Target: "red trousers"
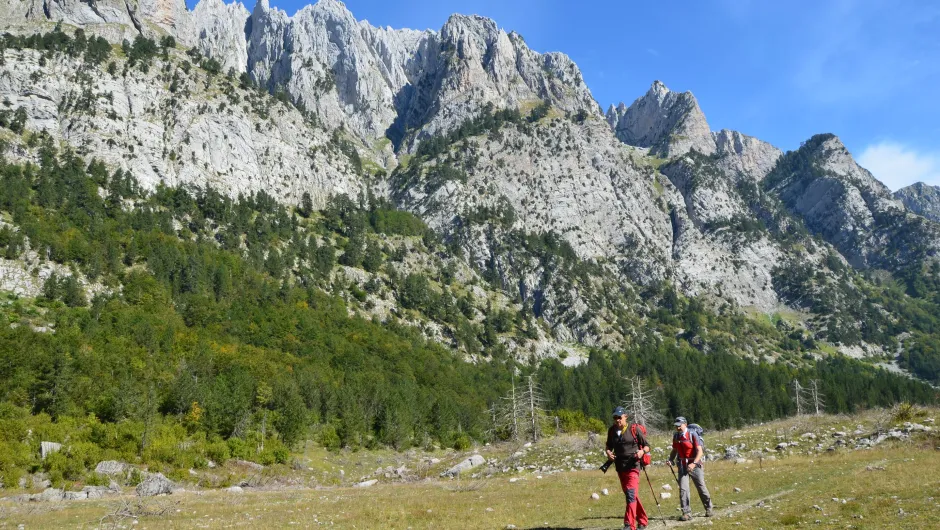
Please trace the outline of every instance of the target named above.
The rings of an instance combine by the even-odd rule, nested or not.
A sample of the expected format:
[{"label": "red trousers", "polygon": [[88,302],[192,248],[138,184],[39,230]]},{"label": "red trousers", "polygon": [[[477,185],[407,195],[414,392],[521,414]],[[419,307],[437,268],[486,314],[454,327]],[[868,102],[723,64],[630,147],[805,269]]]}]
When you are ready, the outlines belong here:
[{"label": "red trousers", "polygon": [[618,472],[621,486],[626,498],[626,509],[624,517],[624,525],[628,526],[632,529],[636,529],[638,525],[648,525],[648,517],[639,499],[638,492],[640,469],[632,469],[624,472]]}]

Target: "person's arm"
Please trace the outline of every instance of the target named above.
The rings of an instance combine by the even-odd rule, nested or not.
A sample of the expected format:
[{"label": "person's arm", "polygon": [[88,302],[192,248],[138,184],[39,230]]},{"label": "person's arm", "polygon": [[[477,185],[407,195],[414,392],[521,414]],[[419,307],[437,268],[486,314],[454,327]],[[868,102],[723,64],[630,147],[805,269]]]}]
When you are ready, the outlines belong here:
[{"label": "person's arm", "polygon": [[675,447],[673,447],[670,454],[669,459],[670,464],[674,464],[676,456],[677,456],[677,451]]},{"label": "person's arm", "polygon": [[648,442],[642,434],[638,432],[637,440],[637,444],[639,449],[637,455],[638,458],[642,456],[643,453],[650,453],[650,448]]},{"label": "person's arm", "polygon": [[615,456],[612,451],[613,447],[612,439],[611,441],[610,430],[608,433],[605,448],[605,452],[609,460],[615,460]]}]

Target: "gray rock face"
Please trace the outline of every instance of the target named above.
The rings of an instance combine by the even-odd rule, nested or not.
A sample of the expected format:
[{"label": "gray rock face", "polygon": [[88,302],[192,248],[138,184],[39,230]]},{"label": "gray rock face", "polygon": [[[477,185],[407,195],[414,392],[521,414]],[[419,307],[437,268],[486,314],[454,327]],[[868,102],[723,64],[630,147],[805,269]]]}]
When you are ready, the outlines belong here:
[{"label": "gray rock face", "polygon": [[195,35],[188,42],[196,41],[199,50],[205,55],[217,59],[222,65],[223,71],[233,70],[238,73],[245,72],[248,64],[248,43],[246,39],[246,28],[250,14],[242,3],[225,4],[222,0],[201,0],[195,7],[191,14]]},{"label": "gray rock face", "polygon": [[374,141],[388,134],[400,143],[410,130],[409,147],[414,147],[416,141],[449,130],[479,113],[486,103],[501,108],[518,108],[546,99],[565,111],[584,110],[595,114],[599,111],[576,65],[561,53],[538,54],[530,50],[519,35],[505,33],[491,20],[482,17],[453,15],[439,32],[376,28],[363,21],[357,21],[340,1],[324,0],[303,8],[292,17],[261,0],[252,13],[248,63],[253,77],[270,88],[282,87],[316,113],[330,128],[342,125],[367,142]]},{"label": "gray rock face", "polygon": [[[309,192],[316,206],[322,207],[329,196],[340,192],[356,197],[366,183],[356,175],[345,156],[332,146],[328,132],[310,126],[294,108],[278,103],[272,97],[238,88],[238,82],[217,75],[213,80],[196,67],[188,75],[180,69],[180,58],[173,57],[168,68],[179,77],[175,93],[167,89],[159,67],[152,67],[147,74],[135,69],[132,75],[109,74],[102,68],[88,73],[80,60],[57,55],[41,68],[36,50],[6,50],[4,72],[0,79],[0,94],[15,108],[22,106],[28,114],[27,128],[42,130],[113,167],[129,171],[148,189],[158,184],[211,186],[234,195],[262,190],[287,203],[297,203],[304,192]],[[83,90],[95,99],[95,113],[68,104]],[[92,87],[82,80],[91,74],[96,80]]]},{"label": "gray rock face", "polygon": [[917,183],[902,189],[894,193],[895,199],[899,200],[911,211],[928,219],[935,221],[940,222],[940,187],[928,185],[923,183]]},{"label": "gray rock face", "polygon": [[622,103],[617,107],[610,107],[606,115],[607,121],[617,137],[626,144],[650,149],[652,154],[667,157],[681,155],[693,149],[703,154],[712,154],[716,152],[716,142],[694,95],[690,92],[681,93],[671,92],[661,81],[655,81],[646,94],[627,107]]},{"label": "gray rock face", "polygon": [[713,133],[716,144],[716,152],[719,156],[719,166],[729,175],[752,179],[760,181],[770,173],[783,153],[777,148],[768,143],[735,131],[724,129],[717,133]]},{"label": "gray rock face", "polygon": [[136,494],[141,497],[153,496],[165,494],[171,494],[174,488],[174,483],[159,472],[154,474],[149,474],[136,488]]}]

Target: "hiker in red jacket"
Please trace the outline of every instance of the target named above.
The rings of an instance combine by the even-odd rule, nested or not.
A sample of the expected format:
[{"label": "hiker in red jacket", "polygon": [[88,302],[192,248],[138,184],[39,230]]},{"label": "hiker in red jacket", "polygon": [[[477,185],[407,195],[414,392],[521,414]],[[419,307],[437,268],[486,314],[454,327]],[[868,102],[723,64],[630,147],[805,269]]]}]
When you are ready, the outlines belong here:
[{"label": "hiker in red jacket", "polygon": [[608,431],[606,445],[607,458],[614,461],[623,492],[626,498],[626,506],[623,530],[641,530],[646,528],[648,524],[648,517],[639,499],[639,475],[643,456],[649,454],[650,448],[643,432],[636,424],[628,425],[626,412],[622,407],[618,407],[613,411],[614,424]]},{"label": "hiker in red jacket", "polygon": [[701,436],[689,430],[686,418],[680,416],[675,419],[676,432],[673,437],[673,447],[669,459],[670,465],[674,465],[676,457],[678,456],[679,472],[680,503],[683,514],[680,520],[685,521],[691,520],[690,494],[689,479],[694,483],[704,507],[706,517],[712,517],[712,505],[710,495],[704,481],[704,473],[702,465],[704,460],[704,448]]}]

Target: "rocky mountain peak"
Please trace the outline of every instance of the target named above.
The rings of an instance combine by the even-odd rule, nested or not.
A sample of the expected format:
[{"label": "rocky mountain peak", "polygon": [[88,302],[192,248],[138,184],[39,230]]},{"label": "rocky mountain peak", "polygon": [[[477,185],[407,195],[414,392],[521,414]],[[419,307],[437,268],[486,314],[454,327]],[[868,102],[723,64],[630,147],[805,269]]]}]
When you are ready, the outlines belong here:
[{"label": "rocky mountain peak", "polygon": [[607,112],[607,120],[615,134],[622,142],[639,147],[650,148],[652,154],[667,157],[672,157],[684,154],[693,149],[705,154],[713,154],[716,150],[716,144],[704,115],[694,95],[690,92],[679,93],[670,91],[663,82],[656,80],[645,94],[627,108],[623,103]]},{"label": "rocky mountain peak", "polygon": [[763,180],[773,169],[782,154],[781,150],[766,142],[739,132],[725,129],[713,134],[716,145],[716,153],[720,156],[719,164],[728,174],[752,179],[758,181]]}]

